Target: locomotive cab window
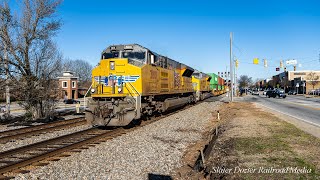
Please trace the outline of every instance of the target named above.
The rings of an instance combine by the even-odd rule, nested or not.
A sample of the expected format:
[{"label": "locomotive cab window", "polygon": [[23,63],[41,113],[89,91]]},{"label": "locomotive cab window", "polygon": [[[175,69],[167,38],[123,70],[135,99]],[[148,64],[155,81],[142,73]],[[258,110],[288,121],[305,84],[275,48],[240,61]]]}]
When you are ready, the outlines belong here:
[{"label": "locomotive cab window", "polygon": [[122,52],[122,57],[124,58],[128,58],[128,62],[131,64],[135,65],[140,66],[144,64],[145,64],[146,59],[145,55],[146,53],[142,51],[137,51],[139,52],[133,51],[124,51],[126,52]]},{"label": "locomotive cab window", "polygon": [[155,62],[155,55],[149,52],[148,55],[148,64],[153,64],[154,66]]},{"label": "locomotive cab window", "polygon": [[109,51],[108,53],[104,53],[102,54],[102,58],[100,59],[106,59],[115,58],[119,58],[119,52],[112,52],[110,53]]}]

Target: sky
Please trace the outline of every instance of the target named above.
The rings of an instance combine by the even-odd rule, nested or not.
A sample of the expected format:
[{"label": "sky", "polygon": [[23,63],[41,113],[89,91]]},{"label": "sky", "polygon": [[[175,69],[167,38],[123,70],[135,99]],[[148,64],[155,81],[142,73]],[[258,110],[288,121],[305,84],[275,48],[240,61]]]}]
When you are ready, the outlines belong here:
[{"label": "sky", "polygon": [[[234,33],[233,48],[233,58],[239,59],[238,75],[248,75],[254,78],[267,78],[279,72],[274,71],[279,65],[281,60],[296,59],[301,66],[296,70],[320,70],[320,1],[316,0],[280,0],[251,1],[247,0],[236,1],[192,0],[160,0],[156,1],[132,0],[113,1],[109,0],[65,0],[59,8],[58,18],[62,19],[63,25],[55,38],[57,43],[65,58],[86,60],[95,66],[99,62],[102,50],[111,45],[136,43],[146,47],[156,52],[188,65],[204,72],[219,72],[229,70],[230,52],[230,32]],[[254,66],[252,58],[260,58],[260,64]],[[268,59],[268,68],[263,67],[262,59]],[[293,70],[293,66],[288,66],[287,70]]]}]

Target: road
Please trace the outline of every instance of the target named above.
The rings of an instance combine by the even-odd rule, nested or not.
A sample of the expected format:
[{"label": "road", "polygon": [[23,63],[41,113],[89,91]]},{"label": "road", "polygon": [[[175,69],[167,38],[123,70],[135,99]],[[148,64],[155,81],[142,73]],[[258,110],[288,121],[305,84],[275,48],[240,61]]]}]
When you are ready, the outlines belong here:
[{"label": "road", "polygon": [[258,103],[267,108],[271,111],[275,111],[288,115],[297,119],[314,125],[320,127],[320,98],[306,98],[302,96],[290,95],[285,98],[286,99],[280,98],[268,98],[263,95],[249,95],[244,98],[245,102],[246,101]]}]

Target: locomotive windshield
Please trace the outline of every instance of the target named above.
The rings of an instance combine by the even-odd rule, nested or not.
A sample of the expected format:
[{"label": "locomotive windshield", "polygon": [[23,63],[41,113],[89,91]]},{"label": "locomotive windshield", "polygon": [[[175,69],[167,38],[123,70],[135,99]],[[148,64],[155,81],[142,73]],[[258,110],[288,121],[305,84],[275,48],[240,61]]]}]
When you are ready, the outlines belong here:
[{"label": "locomotive windshield", "polygon": [[103,53],[102,58],[103,59],[115,58],[119,58],[119,52],[110,52],[112,53],[108,52],[110,53]]},{"label": "locomotive windshield", "polygon": [[129,59],[144,61],[145,59],[145,52],[123,52],[122,55],[123,58],[131,58]]},{"label": "locomotive windshield", "polygon": [[140,66],[144,64],[145,64],[145,52],[141,51],[136,52],[132,51],[128,52],[122,52],[122,58],[128,58],[128,62],[131,64],[135,65]]}]

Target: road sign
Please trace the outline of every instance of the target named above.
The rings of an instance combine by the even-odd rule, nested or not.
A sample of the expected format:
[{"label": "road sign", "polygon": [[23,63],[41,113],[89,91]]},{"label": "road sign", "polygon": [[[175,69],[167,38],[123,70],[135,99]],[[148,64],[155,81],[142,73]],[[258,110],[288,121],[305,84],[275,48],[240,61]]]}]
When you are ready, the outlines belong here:
[{"label": "road sign", "polygon": [[286,63],[288,65],[296,65],[297,64],[297,60],[287,60]]}]

